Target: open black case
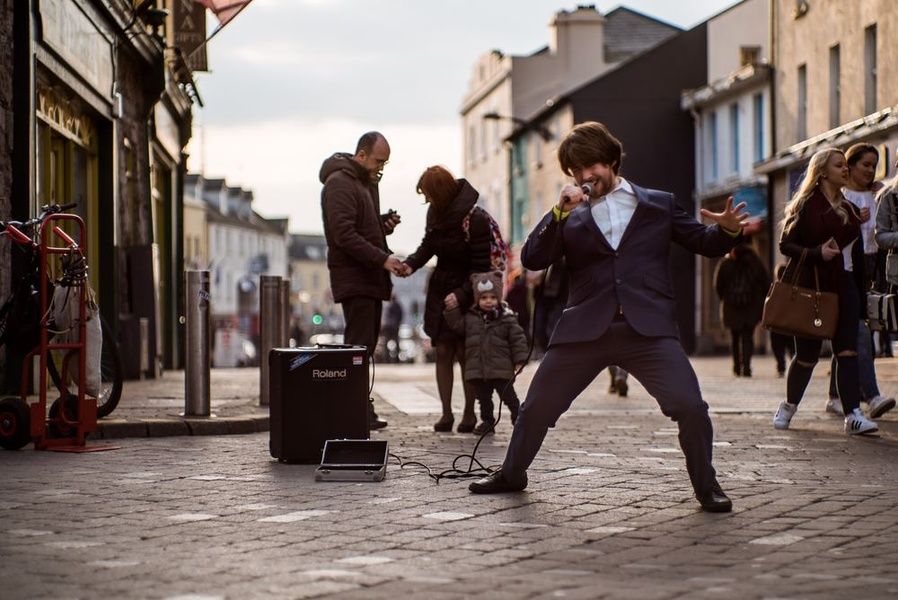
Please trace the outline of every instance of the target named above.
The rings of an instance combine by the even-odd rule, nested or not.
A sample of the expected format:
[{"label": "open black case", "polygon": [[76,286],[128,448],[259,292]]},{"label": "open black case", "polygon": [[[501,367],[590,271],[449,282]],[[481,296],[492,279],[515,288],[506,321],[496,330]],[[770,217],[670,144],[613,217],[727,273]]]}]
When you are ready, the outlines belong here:
[{"label": "open black case", "polygon": [[381,481],[385,478],[387,464],[389,456],[388,444],[387,440],[344,440],[326,440],[320,466],[316,469],[315,476],[316,481]]}]

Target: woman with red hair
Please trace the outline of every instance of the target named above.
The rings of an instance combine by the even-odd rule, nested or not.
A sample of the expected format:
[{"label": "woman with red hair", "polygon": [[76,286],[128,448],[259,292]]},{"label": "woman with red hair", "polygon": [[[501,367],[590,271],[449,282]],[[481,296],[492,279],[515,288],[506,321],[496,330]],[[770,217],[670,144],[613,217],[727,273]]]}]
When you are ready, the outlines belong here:
[{"label": "woman with red hair", "polygon": [[[441,166],[431,166],[424,171],[417,184],[417,192],[423,195],[429,206],[427,214],[425,235],[416,251],[405,260],[408,274],[420,268],[433,257],[437,257],[437,264],[428,282],[424,315],[424,330],[431,339],[436,351],[436,379],[442,407],[442,417],[434,426],[435,431],[451,431],[454,423],[451,401],[454,363],[458,362],[464,370],[464,339],[452,331],[442,314],[445,308],[459,307],[463,313],[472,305],[473,295],[469,276],[474,273],[482,273],[490,270],[490,224],[484,212],[472,210],[477,203],[480,194],[464,179],[456,179],[449,170]],[[457,428],[457,432],[472,432],[477,422],[474,410],[475,390],[463,378],[465,402],[463,416]]]}]

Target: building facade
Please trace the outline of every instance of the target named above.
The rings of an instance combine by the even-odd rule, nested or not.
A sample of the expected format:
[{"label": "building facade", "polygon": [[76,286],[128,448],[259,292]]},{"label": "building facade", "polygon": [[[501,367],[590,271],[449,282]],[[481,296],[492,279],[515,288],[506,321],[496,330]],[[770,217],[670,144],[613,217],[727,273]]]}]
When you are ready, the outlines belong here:
[{"label": "building facade", "polygon": [[783,211],[812,154],[824,146],[834,146],[845,149],[856,142],[875,144],[880,150],[878,178],[894,175],[895,150],[898,143],[898,62],[891,60],[894,54],[893,40],[898,33],[898,5],[888,0],[859,0],[849,3],[832,0],[811,0],[800,2],[775,0],[771,11],[773,39],[772,60],[775,67],[772,86],[775,125],[772,154],[769,159],[757,167],[757,173],[768,175],[773,224],[771,252],[775,262],[782,260],[776,243],[780,236]]},{"label": "building facade", "polygon": [[[13,70],[8,66],[13,65],[14,33],[13,24],[14,18],[13,5],[15,0],[0,0],[0,220],[6,221],[11,218],[11,203],[7,199],[12,197],[13,175],[12,165],[13,159],[13,123],[14,115]],[[0,298],[8,298],[11,290],[10,247],[9,243],[0,243]],[[0,372],[5,373],[12,371],[7,367],[5,351],[0,347]],[[11,390],[12,384],[3,380],[13,378],[0,376],[0,387]]]},{"label": "building facade", "polygon": [[[252,210],[253,192],[238,186],[231,186],[222,178],[207,179],[197,174],[188,174],[186,178],[185,203],[203,202],[207,227],[208,261],[205,266],[210,272],[210,300],[214,342],[217,346],[225,340],[239,348],[239,342],[247,340],[259,347],[259,284],[261,275],[288,277],[288,219],[265,219]],[[235,366],[242,363],[235,355],[221,360],[222,353],[216,352],[218,360],[214,366]]]},{"label": "building facade", "polygon": [[[170,23],[160,9],[170,7],[172,0],[139,3],[122,0],[15,0],[3,3],[0,35],[7,57],[0,64],[0,86],[13,92],[0,92],[0,107],[10,111],[2,124],[4,144],[11,144],[0,163],[0,184],[6,185],[9,193],[0,195],[0,210],[21,219],[36,215],[44,204],[77,202],[74,212],[86,220],[87,238],[81,242],[87,251],[92,286],[97,290],[101,312],[124,346],[138,346],[145,321],[151,360],[148,376],[158,374],[162,368],[179,366],[181,359],[178,323],[180,287],[182,209],[180,205],[186,156],[182,153],[191,135],[191,107],[198,97],[188,70],[166,37]],[[137,361],[124,356],[125,375],[135,377],[141,375]],[[16,268],[7,261],[3,270]]]},{"label": "building facade", "polygon": [[[771,67],[769,62],[770,24],[770,0],[745,0],[707,20],[707,53],[708,85],[684,91],[681,106],[692,115],[695,129],[695,199],[697,207],[717,212],[722,210],[728,197],[733,196],[737,203],[744,201],[752,218],[750,242],[766,265],[770,262],[770,224],[766,175],[755,173],[754,166],[768,157],[772,146],[772,114],[770,98]],[[696,352],[703,353],[726,349],[729,336],[721,324],[719,302],[713,286],[713,276],[719,259],[698,260],[696,267],[697,290],[695,308]],[[764,335],[758,331],[759,341]]]},{"label": "building facade", "polygon": [[[560,171],[555,154],[556,141],[574,124],[589,121],[603,122],[622,143],[625,151],[620,174],[641,186],[675,193],[678,204],[692,215],[696,210],[693,195],[695,180],[694,132],[691,116],[680,108],[682,90],[703,86],[707,81],[707,27],[705,23],[675,35],[564,95],[555,98],[550,106],[509,137],[513,168],[511,197],[521,199],[520,221],[532,227],[556,202],[561,187],[571,180]],[[695,256],[674,244],[671,256],[671,269],[681,341],[688,353],[695,350]],[[529,234],[529,228],[522,227],[522,235]],[[546,144],[546,137],[554,138],[554,143]]]},{"label": "building facade", "polygon": [[512,56],[495,49],[481,56],[475,66],[460,110],[463,130],[464,175],[483,196],[485,207],[496,219],[505,235],[515,242],[521,230],[514,200],[510,194],[514,165],[503,141],[559,95],[580,85],[625,59],[653,46],[677,32],[678,28],[626,8],[618,8],[603,16],[593,5],[580,5],[574,11],[557,11],[550,23],[550,44],[529,55]]},{"label": "building facade", "polygon": [[339,307],[334,302],[330,288],[329,271],[327,265],[327,244],[324,236],[320,234],[291,234],[288,251],[290,264],[291,297],[293,308],[292,316],[299,324],[303,332],[308,336],[320,333],[337,333],[329,328],[338,315]]}]

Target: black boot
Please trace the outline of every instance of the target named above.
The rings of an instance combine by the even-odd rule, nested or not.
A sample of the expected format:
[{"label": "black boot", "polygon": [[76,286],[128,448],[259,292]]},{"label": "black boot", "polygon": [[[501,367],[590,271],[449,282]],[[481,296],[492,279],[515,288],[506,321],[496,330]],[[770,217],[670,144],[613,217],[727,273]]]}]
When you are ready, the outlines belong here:
[{"label": "black boot", "polygon": [[492,419],[483,419],[478,425],[474,427],[473,432],[476,435],[482,435],[488,433],[494,433],[495,425],[495,421]]},{"label": "black boot", "polygon": [[373,398],[369,398],[369,429],[372,430],[382,429],[388,425],[387,421],[380,420],[377,414],[374,409]]},{"label": "black boot", "polygon": [[508,406],[511,423],[513,425],[516,423],[520,406],[520,401],[510,402],[509,401]]},{"label": "black boot", "polygon": [[494,412],[494,404],[491,398],[489,399],[480,398],[480,403],[481,423],[474,427],[473,434],[480,435],[494,430],[495,421]]}]

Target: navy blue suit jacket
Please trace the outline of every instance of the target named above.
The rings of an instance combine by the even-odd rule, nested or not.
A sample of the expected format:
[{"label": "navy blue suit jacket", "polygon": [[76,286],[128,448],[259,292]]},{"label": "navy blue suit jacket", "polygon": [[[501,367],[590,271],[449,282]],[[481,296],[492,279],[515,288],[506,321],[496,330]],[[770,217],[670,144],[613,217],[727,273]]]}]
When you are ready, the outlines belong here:
[{"label": "navy blue suit jacket", "polygon": [[704,226],[676,204],[673,194],[639,187],[631,182],[638,203],[616,251],[611,247],[599,229],[586,202],[576,206],[563,221],[556,221],[551,210],[537,225],[527,238],[521,254],[522,266],[532,270],[545,269],[561,257],[565,256],[570,278],[570,288],[567,306],[556,326],[549,345],[596,340],[606,332],[619,306],[631,327],[643,336],[678,337],[673,289],[669,269],[670,243],[675,242],[692,252],[708,256],[722,256],[737,244],[739,237],[730,235],[716,225]]}]

